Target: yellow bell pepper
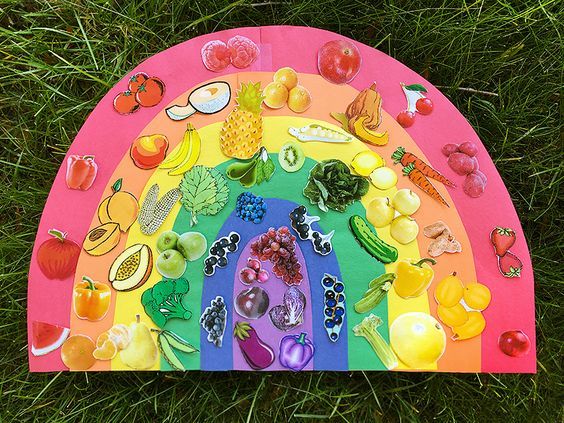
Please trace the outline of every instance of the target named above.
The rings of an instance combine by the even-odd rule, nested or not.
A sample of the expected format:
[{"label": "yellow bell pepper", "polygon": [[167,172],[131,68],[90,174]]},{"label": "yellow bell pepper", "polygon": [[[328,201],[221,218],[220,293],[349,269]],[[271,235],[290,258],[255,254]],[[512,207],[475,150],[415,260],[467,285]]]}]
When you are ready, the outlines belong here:
[{"label": "yellow bell pepper", "polygon": [[111,296],[111,291],[109,285],[93,280],[87,276],[83,276],[82,281],[75,285],[73,293],[73,304],[76,315],[81,319],[86,319],[90,321],[98,321],[104,318],[108,311],[110,306]]},{"label": "yellow bell pepper", "polygon": [[397,277],[393,284],[394,289],[399,296],[403,298],[409,298],[416,297],[424,293],[428,288],[433,280],[434,272],[432,268],[427,263],[436,264],[435,259],[424,258],[418,261],[414,261],[410,259],[403,260],[398,263],[396,273]]}]

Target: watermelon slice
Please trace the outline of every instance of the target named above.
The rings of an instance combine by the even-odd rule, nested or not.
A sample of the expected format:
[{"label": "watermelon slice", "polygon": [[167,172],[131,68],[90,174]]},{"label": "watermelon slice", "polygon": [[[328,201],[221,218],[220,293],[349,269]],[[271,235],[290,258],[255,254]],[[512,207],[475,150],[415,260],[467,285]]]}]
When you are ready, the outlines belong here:
[{"label": "watermelon slice", "polygon": [[41,356],[46,354],[59,348],[69,335],[71,329],[60,326],[38,321],[34,321],[32,324],[32,344],[31,351],[34,356]]}]

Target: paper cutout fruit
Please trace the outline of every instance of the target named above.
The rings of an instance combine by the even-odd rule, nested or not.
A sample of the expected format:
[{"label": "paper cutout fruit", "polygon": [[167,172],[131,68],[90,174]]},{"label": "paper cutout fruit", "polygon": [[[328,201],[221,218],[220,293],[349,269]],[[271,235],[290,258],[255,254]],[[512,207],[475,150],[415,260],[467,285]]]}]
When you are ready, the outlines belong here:
[{"label": "paper cutout fruit", "polygon": [[129,344],[124,350],[120,351],[120,358],[123,363],[129,367],[136,370],[145,370],[151,368],[155,363],[158,357],[158,349],[149,329],[146,324],[140,321],[140,315],[136,315],[136,320],[130,324],[129,328],[131,335],[131,339]]},{"label": "paper cutout fruit", "polygon": [[132,76],[130,77],[128,85],[128,90],[133,93],[136,93],[141,85],[148,79],[149,79],[149,75],[143,72],[137,72]]},{"label": "paper cutout fruit", "polygon": [[302,113],[306,111],[310,107],[312,102],[312,98],[310,93],[304,86],[298,85],[291,89],[288,96],[288,106],[293,112],[298,113]]},{"label": "paper cutout fruit", "polygon": [[206,307],[200,318],[200,326],[208,333],[207,337],[207,341],[211,343],[216,347],[221,348],[227,320],[227,310],[224,298],[220,296],[217,296],[211,300],[210,305]]},{"label": "paper cutout fruit", "polygon": [[359,72],[362,60],[358,48],[350,41],[342,39],[330,41],[324,44],[318,51],[318,69],[321,75],[330,82],[337,84],[343,84],[351,82]]},{"label": "paper cutout fruit", "polygon": [[302,324],[304,319],[303,315],[306,308],[307,301],[303,292],[298,288],[294,286],[290,286],[285,292],[283,296],[282,303],[272,307],[269,313],[270,320],[274,327],[281,331],[286,332]]},{"label": "paper cutout fruit", "polygon": [[141,169],[151,169],[160,165],[165,158],[169,144],[166,136],[159,134],[154,134],[156,135],[142,136],[134,141],[130,149],[130,155],[135,165]]},{"label": "paper cutout fruit", "polygon": [[259,54],[259,48],[252,40],[244,36],[236,35],[228,40],[227,45],[231,54],[231,63],[237,68],[245,68],[251,65],[257,58]]},{"label": "paper cutout fruit", "polygon": [[288,132],[302,142],[323,142],[339,144],[340,143],[349,143],[352,141],[353,137],[327,127],[316,124],[311,124],[300,128],[292,127],[288,128]]},{"label": "paper cutout fruit", "polygon": [[113,326],[107,331],[104,332],[99,335],[96,341],[96,348],[93,353],[93,356],[98,360],[112,360],[116,356],[118,351],[125,349],[129,344],[131,340],[131,333],[129,327],[123,324],[118,324]]},{"label": "paper cutout fruit", "polygon": [[119,224],[119,229],[123,232],[127,232],[136,219],[139,211],[139,205],[135,196],[127,191],[122,191],[122,180],[120,177],[112,186],[112,194],[103,200],[98,209],[98,217],[101,224],[114,223]]},{"label": "paper cutout fruit", "polygon": [[470,283],[465,286],[463,295],[464,301],[467,305],[473,309],[481,311],[487,308],[491,300],[491,293],[488,287],[482,284],[478,283]]},{"label": "paper cutout fruit", "polygon": [[109,310],[111,298],[111,292],[110,288],[107,284],[95,281],[84,275],[81,281],[74,286],[73,293],[73,309],[78,318],[93,321],[98,321],[104,318]]},{"label": "paper cutout fruit", "polygon": [[180,147],[160,165],[161,168],[166,169],[173,169],[167,173],[171,176],[175,176],[182,175],[193,167],[196,163],[200,155],[201,147],[201,139],[198,133],[192,123],[189,123],[183,137]]},{"label": "paper cutout fruit", "polygon": [[35,321],[32,324],[32,334],[31,351],[34,356],[41,356],[49,353],[59,348],[67,338],[70,332],[68,328],[43,322]]},{"label": "paper cutout fruit", "polygon": [[395,209],[391,206],[389,198],[385,197],[375,197],[368,205],[366,211],[366,219],[376,228],[381,228],[389,225],[392,221],[395,215]]},{"label": "paper cutout fruit", "polygon": [[391,168],[383,166],[377,168],[369,175],[371,183],[377,188],[381,190],[386,190],[394,187],[397,183],[398,178],[395,172]]},{"label": "paper cutout fruit", "polygon": [[72,371],[85,371],[94,365],[96,361],[93,355],[95,349],[95,345],[91,338],[85,335],[80,334],[71,336],[65,340],[61,348],[61,358],[64,364]]},{"label": "paper cutout fruit", "polygon": [[244,318],[253,320],[258,319],[264,315],[267,311],[269,306],[269,297],[267,291],[260,287],[256,286],[242,291],[237,295],[234,306],[237,313]]},{"label": "paper cutout fruit", "polygon": [[410,217],[404,215],[400,215],[392,220],[390,228],[390,234],[392,238],[401,244],[408,244],[416,239],[419,232],[419,227],[416,221]]},{"label": "paper cutout fruit", "polygon": [[67,233],[51,228],[48,232],[53,238],[44,241],[37,250],[37,263],[43,274],[49,279],[65,279],[71,276],[75,272],[81,249],[74,241],[67,239]]},{"label": "paper cutout fruit", "polygon": [[135,112],[139,110],[140,106],[136,99],[135,93],[130,91],[125,91],[120,93],[115,97],[113,102],[113,106],[116,112],[123,115],[127,115]]},{"label": "paper cutout fruit", "polygon": [[112,360],[117,354],[118,348],[115,342],[109,337],[99,345],[100,341],[100,336],[96,343],[97,347],[93,352],[93,357],[99,360]]},{"label": "paper cutout fruit", "polygon": [[372,314],[364,318],[360,323],[353,327],[353,332],[356,337],[364,337],[370,345],[377,356],[382,363],[388,370],[392,370],[398,366],[398,360],[393,350],[387,343],[377,329],[383,324],[383,320],[379,317]]},{"label": "paper cutout fruit", "polygon": [[472,338],[481,334],[485,328],[486,322],[481,312],[479,311],[470,311],[468,314],[468,319],[463,325],[452,327],[453,333],[452,339],[456,341],[468,339]]},{"label": "paper cutout fruit", "polygon": [[192,312],[186,308],[185,299],[190,290],[190,286],[189,281],[183,278],[177,279],[163,279],[148,289],[144,291],[141,297],[141,303],[145,312],[157,326],[163,328],[169,320],[177,319],[188,320],[192,317]]},{"label": "paper cutout fruit", "polygon": [[278,160],[281,167],[287,172],[291,173],[299,171],[303,166],[305,162],[305,155],[300,145],[293,141],[291,141],[284,144],[280,149],[278,156]]},{"label": "paper cutout fruit", "polygon": [[253,156],[258,150],[262,144],[263,128],[262,129],[263,120],[261,115],[262,111],[261,104],[264,98],[261,91],[260,83],[250,83],[242,84],[237,94],[237,105],[228,115],[221,128],[220,135],[220,142],[221,150],[226,156],[241,159],[247,159]]},{"label": "paper cutout fruit", "polygon": [[190,261],[194,261],[198,259],[203,256],[207,249],[207,241],[205,237],[202,233],[198,232],[186,232],[181,234],[177,242],[177,250],[183,255],[186,260]]},{"label": "paper cutout fruit", "polygon": [[231,53],[225,43],[219,40],[213,40],[204,44],[201,49],[201,56],[204,66],[209,70],[215,72],[219,72],[227,67],[231,62]]},{"label": "paper cutout fruit", "polygon": [[433,110],[434,106],[432,101],[425,96],[427,90],[422,84],[415,84],[407,85],[403,83],[400,83],[403,92],[407,102],[407,106],[405,110],[399,113],[396,119],[401,126],[405,128],[412,126],[415,120],[416,113],[419,113],[423,115],[429,115]]},{"label": "paper cutout fruit", "polygon": [[315,351],[314,345],[308,337],[306,333],[303,332],[298,335],[287,335],[281,339],[279,349],[279,361],[282,366],[296,372],[303,370],[311,360],[313,358]]},{"label": "paper cutout fruit", "polygon": [[109,270],[108,279],[116,291],[129,291],[140,287],[147,281],[151,273],[153,264],[152,253],[151,249],[145,244],[134,244],[122,252],[113,262]]},{"label": "paper cutout fruit", "polygon": [[156,247],[158,253],[171,249],[177,249],[177,245],[179,237],[179,234],[173,231],[165,231],[160,234],[157,240]]},{"label": "paper cutout fruit", "polygon": [[376,169],[385,165],[384,159],[376,153],[370,150],[366,150],[360,152],[356,154],[351,162],[351,168],[357,173],[362,176],[368,176]]},{"label": "paper cutout fruit", "polygon": [[279,82],[270,82],[264,89],[263,93],[265,97],[263,101],[266,106],[272,109],[277,109],[281,108],[285,106],[288,100],[289,92],[288,88],[283,84]]},{"label": "paper cutout fruit", "polygon": [[398,259],[398,250],[394,247],[382,241],[361,216],[353,215],[349,220],[349,226],[355,238],[361,246],[363,248],[372,256],[381,262],[386,264],[394,262]]},{"label": "paper cutout fruit", "polygon": [[67,159],[66,181],[67,185],[70,189],[87,190],[92,186],[97,175],[98,167],[94,160],[94,156],[90,155],[81,156],[77,155],[70,155]]},{"label": "paper cutout fruit", "polygon": [[501,334],[498,340],[499,347],[503,353],[511,357],[522,357],[528,354],[531,347],[531,343],[527,335],[523,331],[519,330],[510,330],[512,331],[507,331]]},{"label": "paper cutout fruit", "polygon": [[164,95],[165,89],[165,85],[163,81],[158,78],[154,77],[150,77],[141,84],[135,94],[135,99],[141,106],[146,107],[152,107],[158,104],[162,99]]},{"label": "paper cutout fruit", "polygon": [[176,334],[168,330],[163,330],[151,329],[152,332],[158,332],[157,340],[158,346],[162,356],[173,369],[182,371],[186,369],[182,363],[182,362],[174,350],[190,354],[197,352],[199,351],[187,341]]},{"label": "paper cutout fruit", "polygon": [[89,231],[83,243],[84,250],[89,254],[95,256],[100,256],[105,254],[112,250],[119,243],[121,235],[118,224],[111,222],[96,227]]},{"label": "paper cutout fruit", "polygon": [[437,302],[445,307],[449,308],[458,304],[463,297],[464,293],[464,287],[456,272],[451,273],[453,274],[447,276],[441,280],[435,289],[434,296]]},{"label": "paper cutout fruit", "polygon": [[516,240],[516,235],[514,230],[510,228],[495,227],[490,234],[490,240],[494,248],[494,252],[496,255],[501,257],[505,255],[514,244]]},{"label": "paper cutout fruit", "polygon": [[218,81],[206,84],[193,90],[188,97],[188,104],[184,106],[175,105],[166,109],[166,112],[169,118],[175,121],[185,120],[197,112],[204,114],[214,114],[224,109],[229,104],[231,97],[231,90],[228,82]]},{"label": "paper cutout fruit", "polygon": [[468,312],[461,303],[457,303],[451,307],[447,307],[441,304],[437,305],[437,315],[442,322],[447,325],[451,327],[451,328],[461,326],[467,322],[469,318]]},{"label": "paper cutout fruit", "polygon": [[279,69],[274,73],[273,80],[274,82],[278,82],[284,85],[289,91],[298,85],[298,75],[295,70],[290,67],[284,67]]},{"label": "paper cutout fruit", "polygon": [[412,191],[408,189],[399,189],[394,195],[392,202],[393,208],[401,214],[407,216],[411,216],[419,210],[421,203],[421,201],[418,195]]},{"label": "paper cutout fruit", "polygon": [[261,370],[270,366],[275,361],[275,354],[272,348],[261,339],[254,328],[246,322],[236,322],[234,330],[234,335],[244,358],[251,368],[255,370]]},{"label": "paper cutout fruit", "polygon": [[185,258],[179,251],[175,250],[166,250],[159,255],[155,263],[157,269],[160,274],[166,278],[175,279],[180,278],[184,273],[186,269],[186,262]]},{"label": "paper cutout fruit", "polygon": [[390,343],[392,348],[400,360],[409,367],[414,368],[423,368],[431,365],[437,362],[442,356],[446,347],[446,335],[442,327],[438,321],[428,314],[420,312],[411,312],[402,314],[393,321],[390,327]]}]

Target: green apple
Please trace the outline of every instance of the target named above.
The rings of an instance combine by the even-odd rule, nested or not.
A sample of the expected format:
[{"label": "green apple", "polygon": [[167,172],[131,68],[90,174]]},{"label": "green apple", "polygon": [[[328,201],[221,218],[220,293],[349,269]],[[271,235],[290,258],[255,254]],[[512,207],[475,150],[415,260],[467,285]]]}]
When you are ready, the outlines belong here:
[{"label": "green apple", "polygon": [[390,233],[393,238],[398,242],[402,244],[407,244],[415,240],[417,236],[419,231],[419,227],[416,221],[408,216],[401,215],[392,220],[390,228]]},{"label": "green apple", "polygon": [[177,248],[177,244],[179,236],[176,232],[172,231],[164,231],[159,237],[156,244],[157,251],[160,253],[164,251]]},{"label": "green apple", "polygon": [[366,218],[374,227],[379,228],[385,227],[391,223],[394,217],[395,213],[394,208],[390,204],[389,198],[385,197],[376,197],[367,205]]},{"label": "green apple", "polygon": [[184,274],[186,267],[186,262],[184,257],[179,251],[175,250],[166,250],[160,254],[156,261],[156,267],[160,274],[166,278],[175,279],[180,278]]},{"label": "green apple", "polygon": [[400,214],[404,215],[409,216],[413,214],[419,209],[421,202],[419,196],[415,193],[408,189],[401,189],[397,191],[392,200],[392,205]]},{"label": "green apple", "polygon": [[207,248],[207,242],[205,236],[198,232],[186,232],[181,235],[178,240],[177,245],[177,249],[186,259],[190,261],[194,261],[198,259],[206,252]]}]

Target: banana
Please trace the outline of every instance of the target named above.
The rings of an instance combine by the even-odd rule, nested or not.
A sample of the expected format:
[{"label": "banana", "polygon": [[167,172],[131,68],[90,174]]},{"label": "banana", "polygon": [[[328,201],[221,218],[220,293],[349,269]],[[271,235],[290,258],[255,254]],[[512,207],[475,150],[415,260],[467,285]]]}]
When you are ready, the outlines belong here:
[{"label": "banana", "polygon": [[198,160],[200,154],[201,148],[201,139],[198,133],[194,127],[190,122],[184,137],[184,141],[188,136],[189,152],[185,157],[183,161],[177,166],[173,170],[169,171],[169,175],[174,176],[181,175],[192,168]]},{"label": "banana", "polygon": [[192,124],[190,123],[187,130],[185,131],[180,147],[176,149],[174,153],[170,155],[163,161],[159,167],[163,169],[172,169],[177,167],[183,163],[183,162],[190,153],[191,145],[190,141],[191,135],[192,130],[189,128],[194,128]]}]

